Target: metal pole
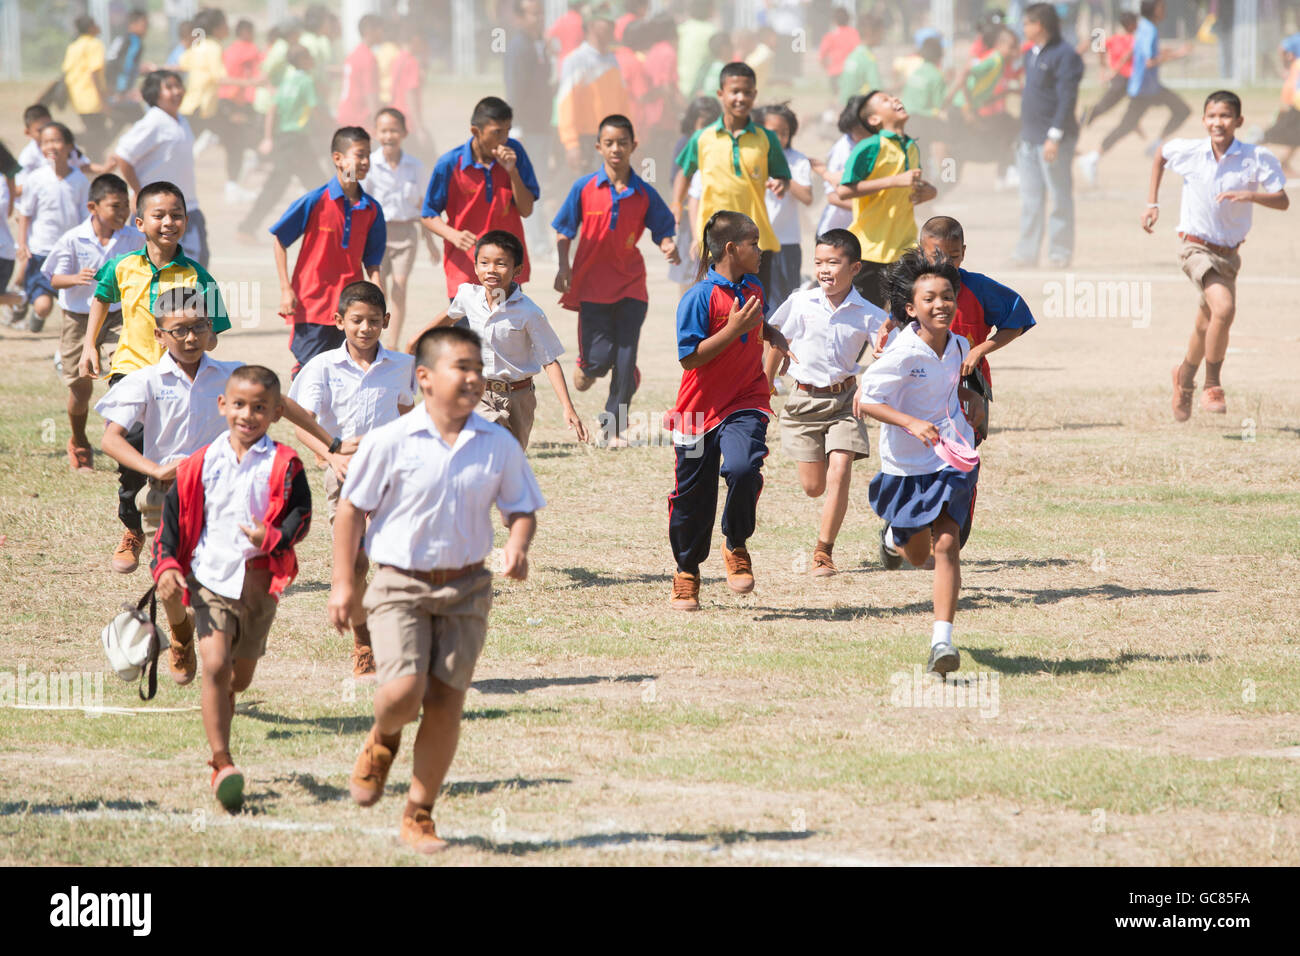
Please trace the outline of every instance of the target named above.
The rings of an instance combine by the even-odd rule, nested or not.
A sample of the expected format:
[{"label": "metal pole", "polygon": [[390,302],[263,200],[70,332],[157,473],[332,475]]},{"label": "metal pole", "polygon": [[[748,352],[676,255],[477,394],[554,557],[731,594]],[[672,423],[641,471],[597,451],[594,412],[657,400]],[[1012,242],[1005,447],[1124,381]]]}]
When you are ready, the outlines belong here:
[{"label": "metal pole", "polygon": [[945,46],[945,59],[950,58],[953,50],[954,32],[954,0],[931,0],[930,7],[930,26],[939,31],[942,35]]},{"label": "metal pole", "polygon": [[1258,85],[1258,0],[1236,0],[1233,28],[1233,80],[1238,85]]},{"label": "metal pole", "polygon": [[89,0],[87,12],[100,28],[100,39],[106,50],[112,45],[112,26],[110,17],[109,0]]},{"label": "metal pole", "polygon": [[19,0],[0,0],[0,77],[7,81],[20,81],[22,77],[21,44],[20,39],[20,16]]},{"label": "metal pole", "polygon": [[453,0],[452,13],[453,56],[453,67],[457,75],[462,77],[476,75],[478,70],[476,36],[476,5],[474,0]]},{"label": "metal pole", "polygon": [[289,10],[287,0],[268,0],[267,5],[268,23],[268,27],[274,27],[286,21],[289,17]]}]

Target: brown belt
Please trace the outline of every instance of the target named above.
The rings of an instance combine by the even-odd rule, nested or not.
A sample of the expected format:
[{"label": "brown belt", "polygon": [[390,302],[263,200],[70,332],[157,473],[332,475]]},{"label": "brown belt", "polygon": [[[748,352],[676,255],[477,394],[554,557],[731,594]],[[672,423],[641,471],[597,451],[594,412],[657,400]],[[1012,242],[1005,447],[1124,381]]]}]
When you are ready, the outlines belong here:
[{"label": "brown belt", "polygon": [[387,565],[379,565],[388,568],[403,574],[426,582],[437,588],[481,570],[484,566],[484,562],[480,561],[457,569],[436,569],[427,571],[409,570]]},{"label": "brown belt", "polygon": [[1216,254],[1224,257],[1228,257],[1235,253],[1237,246],[1230,247],[1218,245],[1194,235],[1180,232],[1178,234],[1179,238],[1204,247]]},{"label": "brown belt", "polygon": [[531,387],[533,383],[533,379],[531,376],[527,378],[516,382],[510,382],[494,380],[487,380],[486,383],[488,390],[501,394],[505,394],[509,392],[522,390]]},{"label": "brown belt", "polygon": [[799,390],[817,396],[838,395],[850,390],[856,385],[856,376],[850,376],[842,381],[828,387],[819,387],[796,382],[795,387]]}]

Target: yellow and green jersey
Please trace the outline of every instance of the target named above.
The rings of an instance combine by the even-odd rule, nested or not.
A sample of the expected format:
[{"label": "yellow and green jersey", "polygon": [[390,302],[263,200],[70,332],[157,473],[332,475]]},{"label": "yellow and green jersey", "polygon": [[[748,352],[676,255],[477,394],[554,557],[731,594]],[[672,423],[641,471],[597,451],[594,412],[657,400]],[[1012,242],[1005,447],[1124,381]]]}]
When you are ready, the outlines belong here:
[{"label": "yellow and green jersey", "polygon": [[962,108],[969,99],[972,111],[982,108],[993,96],[1004,69],[1004,58],[995,51],[987,55],[972,66],[965,82],[964,89],[957,92],[952,101],[955,107]]},{"label": "yellow and green jersey", "polygon": [[[889,188],[853,199],[854,218],[850,228],[860,241],[863,261],[886,264],[897,261],[905,251],[916,243],[918,233],[909,188]],[[861,181],[883,179],[920,167],[920,154],[915,140],[906,136],[883,130],[858,142],[850,156],[843,175],[842,184],[851,185]]]}]

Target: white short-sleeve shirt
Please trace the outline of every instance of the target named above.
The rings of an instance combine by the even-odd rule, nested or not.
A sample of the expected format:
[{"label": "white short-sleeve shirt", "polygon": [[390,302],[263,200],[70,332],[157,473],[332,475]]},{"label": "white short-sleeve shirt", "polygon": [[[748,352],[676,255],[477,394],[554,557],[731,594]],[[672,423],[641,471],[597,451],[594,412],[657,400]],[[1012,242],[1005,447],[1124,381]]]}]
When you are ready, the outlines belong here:
[{"label": "white short-sleeve shirt", "polygon": [[[41,150],[37,141],[29,138],[27,143],[20,152],[17,158],[20,168],[15,177],[15,184],[20,187],[24,186],[27,178],[33,171],[49,164]],[[84,173],[87,166],[91,165],[91,160],[75,147],[69,160],[70,164]]]},{"label": "white short-sleeve shirt", "polygon": [[291,387],[288,396],[314,414],[322,428],[331,434],[345,439],[362,435],[397,418],[400,406],[412,406],[414,402],[414,357],[379,346],[374,360],[366,370],[354,359],[346,344],[318,355],[301,368]]},{"label": "white short-sleeve shirt", "polygon": [[1285,188],[1286,178],[1279,161],[1267,148],[1234,140],[1221,159],[1215,159],[1209,137],[1202,139],[1171,139],[1162,146],[1162,154],[1169,169],[1184,178],[1180,208],[1179,231],[1218,245],[1234,247],[1244,241],[1252,223],[1253,202],[1217,201],[1217,196],[1228,191],[1277,192]]},{"label": "white short-sleeve shirt", "polygon": [[113,152],[134,167],[141,187],[157,181],[169,181],[181,189],[188,211],[199,209],[193,152],[194,138],[190,125],[185,117],[174,118],[159,107],[155,106],[148,109],[143,117],[135,123],[123,134]]},{"label": "white short-sleeve shirt", "polygon": [[887,313],[867,300],[853,287],[837,308],[833,307],[821,286],[796,291],[776,310],[769,322],[785,335],[796,360],[789,365],[788,373],[796,382],[820,388],[829,387],[859,372],[858,358],[888,317]]},{"label": "white short-sleeve shirt", "polygon": [[[129,222],[112,235],[107,243],[102,243],[94,230],[93,217],[88,216],[81,224],[63,234],[47,256],[42,271],[48,278],[58,275],[79,274],[85,267],[97,270],[108,260],[120,254],[136,250],[145,245],[145,237]],[[96,285],[71,286],[58,291],[58,303],[65,312],[89,313]],[[108,303],[109,313],[120,311],[121,302]]]},{"label": "white short-sleeve shirt", "polygon": [[[860,404],[884,404],[913,417],[932,422],[942,434],[961,437],[967,444],[974,445],[974,434],[962,411],[958,394],[961,364],[970,347],[965,337],[949,333],[942,359],[918,336],[916,322],[903,328],[863,375],[859,391]],[[949,466],[929,447],[900,426],[881,423],[879,446],[882,470],[885,474],[908,476],[935,473]]]},{"label": "white short-sleeve shirt", "polygon": [[[851,209],[842,208],[827,202],[817,225],[818,236],[832,228],[850,229],[853,219],[853,213]],[[848,134],[842,134],[829,151],[826,168],[828,174],[842,174],[856,143]],[[836,194],[836,186],[828,179],[824,184],[824,194],[828,196]],[[840,176],[836,175],[834,180],[838,181]]]},{"label": "white short-sleeve shirt", "polygon": [[218,409],[217,401],[233,371],[246,363],[235,361],[216,361],[204,353],[193,381],[176,363],[169,352],[165,352],[157,364],[133,371],[117,382],[95,405],[95,409],[105,420],[128,430],[138,422],[144,426],[144,457],[160,465],[183,459],[213,441],[227,429],[227,421]]},{"label": "white short-sleeve shirt", "polygon": [[34,256],[47,256],[64,233],[76,227],[86,216],[90,182],[80,170],[73,167],[65,177],[59,178],[53,168],[47,165],[35,170],[28,176],[21,195],[15,205],[15,211],[31,220],[28,230],[27,247]]},{"label": "white short-sleeve shirt", "polygon": [[365,179],[365,191],[380,204],[387,224],[420,220],[427,181],[424,164],[409,152],[404,151],[396,167],[389,166],[384,159],[382,147],[372,152],[370,169]]},{"label": "white short-sleeve shirt", "polygon": [[546,503],[521,447],[508,431],[472,412],[451,446],[446,443],[421,402],[412,412],[364,436],[350,466],[340,496],[371,515],[364,548],[371,561],[413,571],[454,570],[485,559],[494,541],[491,507],[495,504],[502,515],[537,512]]},{"label": "white short-sleeve shirt", "polygon": [[[9,229],[7,215],[0,214],[0,259],[14,260],[16,254],[16,244]],[[0,174],[0,213],[9,211],[10,193],[8,179]]]},{"label": "white short-sleeve shirt", "polygon": [[[801,218],[800,213],[802,205],[788,190],[778,199],[770,190],[765,190],[764,195],[767,212],[778,242],[783,246],[800,244],[801,238]],[[787,148],[784,154],[791,173],[791,183],[811,187],[812,168],[809,159],[799,151]]]},{"label": "white short-sleeve shirt", "polygon": [[204,457],[201,478],[204,490],[204,525],[191,560],[191,573],[201,585],[224,597],[238,600],[242,593],[246,561],[262,554],[242,530],[241,525],[252,528],[258,522],[264,521],[270,505],[270,481],[275,459],[275,444],[266,434],[246,452],[242,461],[238,460],[230,443],[228,431],[224,431],[210,444]]},{"label": "white short-sleeve shirt", "polygon": [[466,318],[470,326],[483,340],[484,375],[487,379],[511,382],[518,381],[538,374],[544,366],[557,360],[564,351],[563,346],[541,309],[516,286],[499,306],[489,306],[485,287],[465,282],[460,285],[447,313],[454,319]]}]

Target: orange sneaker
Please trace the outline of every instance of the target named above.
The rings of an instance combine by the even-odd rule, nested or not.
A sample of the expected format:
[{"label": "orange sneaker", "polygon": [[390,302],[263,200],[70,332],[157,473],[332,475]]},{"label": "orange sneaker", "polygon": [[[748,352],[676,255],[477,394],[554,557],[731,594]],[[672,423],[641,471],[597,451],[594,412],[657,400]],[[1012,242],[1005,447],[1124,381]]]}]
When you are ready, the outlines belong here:
[{"label": "orange sneaker", "polygon": [[742,594],[751,592],[755,584],[750,556],[746,548],[741,547],[734,550],[728,549],[724,542],[723,551],[724,563],[726,567],[728,587],[735,593]]},{"label": "orange sneaker", "polygon": [[401,841],[420,853],[432,854],[445,850],[449,844],[437,835],[435,826],[429,811],[421,809],[413,816],[403,815],[399,833]]},{"label": "orange sneaker", "polygon": [[179,685],[185,685],[191,682],[196,674],[197,666],[194,637],[194,623],[188,610],[185,622],[171,626],[169,650],[169,668],[172,679]]},{"label": "orange sneaker", "polygon": [[130,529],[126,529],[119,545],[113,555],[111,564],[114,571],[125,574],[133,573],[138,567],[140,554],[145,541],[142,534]]},{"label": "orange sneaker", "polygon": [[93,472],[94,451],[90,446],[77,446],[73,440],[69,439],[67,450],[70,470],[74,472]]},{"label": "orange sneaker", "polygon": [[238,813],[242,807],[244,785],[245,781],[241,771],[231,763],[219,768],[214,767],[211,782],[212,791],[223,808],[230,813]]},{"label": "orange sneaker", "polygon": [[673,577],[671,608],[684,611],[698,611],[700,607],[699,599],[700,575],[677,571]]},{"label": "orange sneaker", "polygon": [[349,787],[352,798],[361,806],[372,806],[382,797],[387,776],[391,767],[397,748],[390,749],[379,742],[376,728],[372,726],[371,730],[356,761],[350,778]]},{"label": "orange sneaker", "polygon": [[1215,414],[1226,414],[1227,409],[1223,387],[1206,385],[1202,392],[1201,407],[1203,411]]},{"label": "orange sneaker", "polygon": [[1175,421],[1184,422],[1190,418],[1192,410],[1192,399],[1195,387],[1194,383],[1189,387],[1182,386],[1179,379],[1179,366],[1175,366],[1172,375],[1174,392],[1172,402],[1172,408]]},{"label": "orange sneaker", "polygon": [[830,548],[817,547],[813,554],[813,565],[811,571],[813,577],[827,577],[837,574],[838,570],[833,561]]}]

